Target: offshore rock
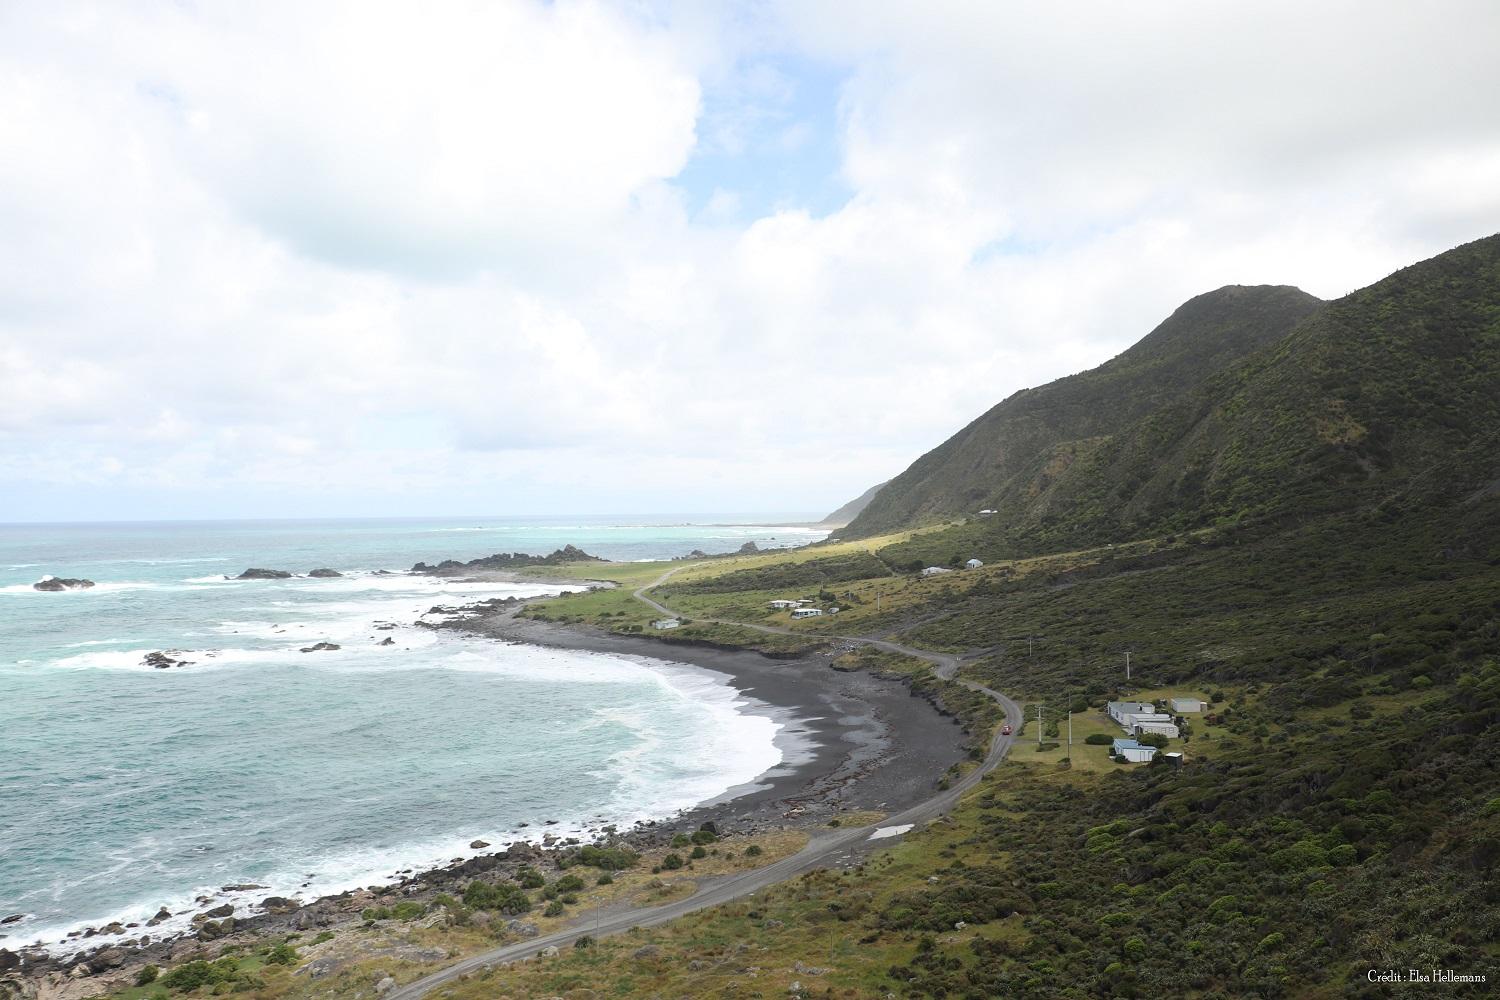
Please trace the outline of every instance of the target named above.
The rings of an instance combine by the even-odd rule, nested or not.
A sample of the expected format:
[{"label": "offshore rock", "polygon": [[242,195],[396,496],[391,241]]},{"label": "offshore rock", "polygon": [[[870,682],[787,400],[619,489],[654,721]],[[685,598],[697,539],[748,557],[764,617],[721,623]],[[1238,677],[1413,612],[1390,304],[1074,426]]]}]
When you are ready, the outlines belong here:
[{"label": "offshore rock", "polygon": [[291,573],[286,571],[258,568],[249,568],[233,579],[240,580],[271,580],[288,579],[292,577]]},{"label": "offshore rock", "polygon": [[142,661],[142,665],[148,666],[158,669],[165,669],[190,665],[195,661],[188,661],[180,657],[180,651],[155,651],[147,654]]},{"label": "offshore rock", "polygon": [[344,575],[338,571],[328,568],[319,568],[310,571],[307,575],[311,578],[340,578]]},{"label": "offshore rock", "polygon": [[33,584],[33,590],[44,592],[59,592],[73,590],[89,589],[95,586],[94,581],[80,578],[58,578],[49,576]]},{"label": "offshore rock", "polygon": [[328,642],[319,642],[311,646],[301,648],[299,652],[306,653],[317,651],[335,651],[341,649],[340,645]]}]

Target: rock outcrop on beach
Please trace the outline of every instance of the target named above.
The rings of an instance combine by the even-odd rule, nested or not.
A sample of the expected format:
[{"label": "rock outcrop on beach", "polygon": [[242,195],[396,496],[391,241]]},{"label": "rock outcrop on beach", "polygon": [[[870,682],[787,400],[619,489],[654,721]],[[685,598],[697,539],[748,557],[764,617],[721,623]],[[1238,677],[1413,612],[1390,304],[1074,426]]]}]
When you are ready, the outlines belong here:
[{"label": "rock outcrop on beach", "polygon": [[751,554],[758,553],[760,550],[756,543],[752,540],[744,543],[737,551],[740,554]]},{"label": "rock outcrop on beach", "polygon": [[339,578],[343,576],[341,572],[328,568],[318,568],[310,571],[307,575],[311,578]]},{"label": "rock outcrop on beach", "polygon": [[153,651],[145,656],[142,661],[142,665],[148,666],[158,669],[165,669],[190,665],[194,662],[180,658],[180,651]]},{"label": "rock outcrop on beach", "polygon": [[532,566],[557,565],[579,562],[601,562],[606,561],[569,544],[543,557],[524,553],[499,553],[465,562],[454,560],[445,560],[435,565],[418,562],[412,568],[410,572],[444,576],[479,570],[507,570]]},{"label": "rock outcrop on beach", "polygon": [[249,568],[233,579],[240,580],[270,580],[289,579],[294,575],[286,571],[258,568]]},{"label": "rock outcrop on beach", "polygon": [[73,590],[89,589],[95,586],[94,581],[80,578],[60,578],[48,576],[33,584],[33,590],[44,592],[59,592]]}]

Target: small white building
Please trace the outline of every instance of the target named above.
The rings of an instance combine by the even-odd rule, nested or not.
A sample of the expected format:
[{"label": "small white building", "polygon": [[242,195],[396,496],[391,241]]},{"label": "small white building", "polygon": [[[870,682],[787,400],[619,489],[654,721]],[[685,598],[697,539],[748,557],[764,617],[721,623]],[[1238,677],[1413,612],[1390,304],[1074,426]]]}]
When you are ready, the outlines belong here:
[{"label": "small white building", "polygon": [[934,566],[930,566],[921,570],[921,576],[926,577],[935,576],[952,572],[949,568]]},{"label": "small white building", "polygon": [[1169,699],[1169,706],[1173,714],[1179,715],[1203,712],[1205,705],[1201,699],[1174,697]]},{"label": "small white building", "polygon": [[996,511],[992,509],[983,509],[978,512],[979,516],[990,516],[996,513]]},{"label": "small white building", "polygon": [[1155,706],[1150,703],[1124,702],[1107,702],[1106,707],[1106,712],[1110,718],[1119,724],[1123,724],[1124,715],[1147,714],[1155,713]]},{"label": "small white building", "polygon": [[681,622],[678,618],[665,618],[652,622],[652,627],[661,630],[680,628]]},{"label": "small white building", "polygon": [[788,599],[778,599],[767,602],[772,609],[783,610],[799,606],[799,601]]},{"label": "small white building", "polygon": [[1172,716],[1163,713],[1147,712],[1124,713],[1118,721],[1127,733],[1133,733],[1139,725],[1151,723],[1172,722]]},{"label": "small white building", "polygon": [[965,564],[966,568],[971,570],[981,568],[984,564],[979,558],[970,558]]},{"label": "small white building", "polygon": [[1133,739],[1117,738],[1112,743],[1111,756],[1123,756],[1128,762],[1141,763],[1149,762],[1157,752],[1157,748],[1143,745]]},{"label": "small white building", "polygon": [[1133,727],[1134,734],[1138,736],[1148,733],[1155,733],[1171,739],[1178,738],[1180,734],[1177,726],[1169,721],[1144,721],[1136,723]]},{"label": "small white building", "polygon": [[822,616],[824,613],[820,608],[803,607],[797,609],[792,612],[791,617],[795,619],[799,619]]}]

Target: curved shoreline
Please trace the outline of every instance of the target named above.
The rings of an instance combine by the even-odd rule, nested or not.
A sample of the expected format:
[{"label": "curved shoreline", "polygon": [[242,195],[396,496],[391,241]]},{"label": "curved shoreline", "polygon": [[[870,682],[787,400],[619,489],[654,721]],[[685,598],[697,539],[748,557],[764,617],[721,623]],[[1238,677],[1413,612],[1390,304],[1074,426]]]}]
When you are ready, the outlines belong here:
[{"label": "curved shoreline", "polygon": [[[821,657],[776,661],[751,651],[663,645],[649,640],[513,618],[521,600],[464,609],[479,611],[428,626],[500,641],[645,659],[654,663],[709,670],[724,676],[729,685],[783,725],[777,742],[798,752],[745,785],[734,786],[698,806],[661,819],[642,822],[621,837],[643,847],[664,844],[674,833],[712,822],[738,833],[819,826],[839,811],[872,809],[891,812],[930,795],[940,775],[965,756],[965,735],[957,724],[896,681],[830,669]],[[103,952],[125,952],[125,962],[112,968],[128,970],[146,962],[175,961],[186,945],[196,951],[201,939],[193,929],[139,944],[127,943],[114,934],[64,956],[27,946],[13,953],[22,959],[19,971],[28,978],[64,976],[82,966],[91,972],[78,995],[97,993],[111,970],[91,967]],[[230,944],[300,926],[298,913],[341,909],[368,892],[356,890],[318,898],[285,912],[253,912],[217,941]],[[379,887],[382,891],[431,892],[504,859],[514,843],[532,844],[534,839],[497,845],[497,850],[414,874]]]}]

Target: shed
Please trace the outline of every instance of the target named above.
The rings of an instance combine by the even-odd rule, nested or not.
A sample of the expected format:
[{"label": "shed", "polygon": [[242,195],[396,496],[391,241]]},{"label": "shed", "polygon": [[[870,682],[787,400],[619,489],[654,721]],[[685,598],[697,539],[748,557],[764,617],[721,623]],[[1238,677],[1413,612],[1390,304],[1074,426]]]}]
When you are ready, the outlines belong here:
[{"label": "shed", "polygon": [[818,608],[802,607],[793,611],[791,617],[797,619],[822,616],[824,612]]},{"label": "shed", "polygon": [[769,606],[776,609],[784,609],[797,607],[800,603],[796,600],[786,599],[776,599],[768,602]]},{"label": "shed", "polygon": [[679,619],[675,618],[664,618],[652,622],[652,627],[660,630],[673,629],[680,627],[681,623]]},{"label": "shed", "polygon": [[966,569],[976,569],[981,567],[985,564],[980,559],[976,558],[970,558],[965,564]]},{"label": "shed", "polygon": [[1169,699],[1169,704],[1173,713],[1178,714],[1201,713],[1205,707],[1202,699],[1174,697]]},{"label": "shed", "polygon": [[949,568],[934,566],[930,566],[921,570],[921,575],[927,577],[939,575],[952,572]]},{"label": "shed", "polygon": [[1127,761],[1138,763],[1149,762],[1157,752],[1157,748],[1143,745],[1133,739],[1123,738],[1117,738],[1112,743],[1111,756],[1124,756]]}]

